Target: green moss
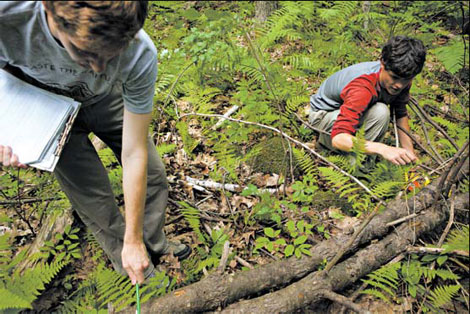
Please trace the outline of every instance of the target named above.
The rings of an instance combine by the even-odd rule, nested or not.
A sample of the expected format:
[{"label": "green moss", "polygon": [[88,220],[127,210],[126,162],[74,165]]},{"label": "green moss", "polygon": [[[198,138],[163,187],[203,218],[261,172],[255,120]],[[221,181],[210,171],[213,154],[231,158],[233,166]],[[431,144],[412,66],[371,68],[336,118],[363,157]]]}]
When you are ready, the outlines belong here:
[{"label": "green moss", "polygon": [[[282,137],[276,136],[263,141],[262,141],[253,148],[254,149],[259,150],[259,153],[247,162],[252,166],[252,167],[255,172],[270,173],[284,174],[288,168],[288,150],[283,150]],[[287,148],[286,143],[283,144]]]}]

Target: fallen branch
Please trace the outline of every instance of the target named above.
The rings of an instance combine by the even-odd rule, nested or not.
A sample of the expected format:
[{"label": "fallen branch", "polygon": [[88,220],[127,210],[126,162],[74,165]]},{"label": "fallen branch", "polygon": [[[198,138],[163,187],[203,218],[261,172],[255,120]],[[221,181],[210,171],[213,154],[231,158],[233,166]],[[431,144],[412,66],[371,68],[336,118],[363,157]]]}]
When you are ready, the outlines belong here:
[{"label": "fallen branch", "polygon": [[[192,178],[188,176],[185,179],[190,185],[219,190],[223,189],[232,192],[241,192],[248,188],[235,184],[223,184],[209,180],[200,180]],[[259,189],[260,192],[267,192],[271,194],[273,194],[278,193],[282,188],[282,184],[279,189]]]},{"label": "fallen branch", "polygon": [[323,297],[332,301],[340,304],[345,306],[358,313],[362,313],[366,314],[371,313],[360,306],[356,304],[349,299],[341,295],[336,293],[329,290],[325,290],[319,292]]},{"label": "fallen branch", "polygon": [[5,205],[22,204],[28,204],[40,202],[44,202],[54,200],[60,200],[63,198],[59,197],[51,197],[47,198],[40,198],[24,199],[20,199],[10,200],[0,201],[0,205]]},{"label": "fallen branch", "polygon": [[443,128],[438,125],[435,121],[431,119],[424,109],[421,108],[418,103],[417,100],[412,97],[410,99],[410,104],[412,104],[422,115],[425,119],[443,135],[458,151],[459,147],[458,146],[455,142],[447,133]]},{"label": "fallen branch", "polygon": [[212,127],[213,130],[217,130],[226,120],[227,117],[229,117],[239,109],[239,106],[235,105],[234,104],[223,116],[223,118],[220,118],[218,122]]},{"label": "fallen branch", "polygon": [[442,211],[432,208],[425,214],[416,219],[420,226],[416,228],[403,223],[397,230],[378,242],[370,245],[339,264],[334,266],[328,274],[324,272],[315,272],[281,290],[266,294],[257,298],[239,302],[224,309],[221,313],[266,313],[293,312],[300,309],[311,308],[324,299],[323,290],[340,291],[364,276],[378,268],[401,252],[414,241],[415,237],[422,235],[432,230],[444,221],[445,216]]},{"label": "fallen branch", "polygon": [[[446,249],[442,248],[438,248],[422,247],[415,247],[411,246],[406,249],[407,252],[410,253],[432,254],[441,254]],[[458,250],[454,250],[446,253],[447,254],[453,254],[462,256],[467,257],[469,257],[469,252],[467,251]]]},{"label": "fallen branch", "polygon": [[326,266],[324,271],[327,273],[339,260],[349,249],[359,235],[370,222],[375,215],[377,214],[381,204],[379,203],[369,215],[368,217],[355,232],[345,245]]}]

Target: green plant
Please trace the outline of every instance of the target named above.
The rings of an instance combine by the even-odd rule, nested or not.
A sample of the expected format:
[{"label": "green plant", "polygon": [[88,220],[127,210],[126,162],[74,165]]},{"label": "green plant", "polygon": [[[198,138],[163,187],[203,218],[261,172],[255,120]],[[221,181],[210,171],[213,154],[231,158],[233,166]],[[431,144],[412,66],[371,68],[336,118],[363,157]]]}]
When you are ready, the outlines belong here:
[{"label": "green plant", "polygon": [[53,258],[58,261],[65,260],[72,258],[80,258],[82,257],[79,246],[80,244],[79,238],[77,234],[80,229],[78,228],[73,228],[69,225],[67,225],[64,230],[63,234],[57,233],[54,238],[54,240],[45,241],[44,246],[40,250],[41,254],[38,256],[47,260]]},{"label": "green plant", "polygon": [[[255,254],[259,248],[266,248],[269,252],[274,253],[279,252],[284,246],[285,248],[286,243],[285,239],[279,237],[281,230],[275,230],[272,228],[264,228],[263,230],[265,236],[257,237],[255,241],[255,247],[253,251]],[[285,250],[284,253],[285,255]]]},{"label": "green plant", "polygon": [[45,262],[41,262],[30,268],[28,268],[21,273],[16,267],[19,263],[27,258],[24,250],[12,258],[12,248],[10,242],[9,234],[0,235],[0,251],[3,252],[0,258],[0,310],[6,313],[15,312],[26,309],[32,309],[32,303],[38,296],[45,287],[60,271],[69,261],[65,260],[55,260],[49,263]]},{"label": "green plant", "polygon": [[405,285],[407,293],[412,297],[422,299],[422,312],[437,311],[451,301],[461,286],[456,285],[447,285],[439,284],[433,289],[426,288],[422,282],[426,280],[438,282],[437,278],[444,281],[460,279],[459,277],[449,270],[439,268],[437,269],[432,269],[426,264],[432,260],[424,256],[421,262],[415,254],[410,261],[402,263],[400,262],[388,264],[382,267],[368,275],[368,279],[362,280],[372,288],[365,289],[361,293],[372,295],[389,303],[398,301],[399,297],[398,292],[399,285]]},{"label": "green plant", "polygon": [[308,238],[307,236],[313,234],[312,229],[313,225],[305,222],[304,220],[300,220],[296,223],[291,220],[286,223],[286,227],[288,231],[291,238],[291,243],[286,246],[284,250],[285,257],[287,257],[293,254],[298,258],[300,258],[302,254],[310,256],[313,254],[309,250],[312,245],[305,243]]}]

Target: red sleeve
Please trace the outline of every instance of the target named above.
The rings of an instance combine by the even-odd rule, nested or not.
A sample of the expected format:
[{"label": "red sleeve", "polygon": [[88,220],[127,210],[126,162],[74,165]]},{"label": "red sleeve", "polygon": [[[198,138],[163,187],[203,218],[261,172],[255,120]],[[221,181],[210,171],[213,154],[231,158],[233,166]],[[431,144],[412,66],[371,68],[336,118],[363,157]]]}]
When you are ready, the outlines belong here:
[{"label": "red sleeve", "polygon": [[369,75],[363,75],[353,80],[347,85],[345,86],[340,95],[343,102],[340,108],[340,112],[333,126],[331,134],[331,138],[341,133],[347,133],[353,135],[356,133],[356,128],[359,124],[359,120],[363,113],[367,108],[369,104],[378,98],[378,95],[375,87],[377,82],[378,76],[377,72]]}]

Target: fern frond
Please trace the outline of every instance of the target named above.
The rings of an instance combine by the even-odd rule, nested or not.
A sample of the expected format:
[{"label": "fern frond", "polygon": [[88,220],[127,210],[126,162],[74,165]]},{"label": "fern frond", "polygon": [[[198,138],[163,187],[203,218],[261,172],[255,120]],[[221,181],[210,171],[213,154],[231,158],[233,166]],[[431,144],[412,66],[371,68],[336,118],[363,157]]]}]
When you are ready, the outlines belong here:
[{"label": "fern frond", "polygon": [[450,303],[457,293],[459,291],[460,287],[459,285],[447,285],[443,286],[439,286],[432,290],[429,295],[429,299],[431,302],[432,306],[436,308],[440,308],[444,305],[448,303]]},{"label": "fern frond", "polygon": [[382,300],[387,303],[390,303],[390,301],[388,297],[386,296],[380,291],[376,289],[363,289],[365,290],[361,291],[362,294],[366,294],[374,296]]},{"label": "fern frond", "polygon": [[318,170],[315,161],[311,158],[309,154],[306,153],[302,150],[296,149],[298,148],[293,147],[292,150],[297,163],[304,173],[313,177],[317,176],[318,174]]},{"label": "fern frond", "polygon": [[198,237],[198,239],[203,243],[207,242],[206,241],[206,240],[200,229],[200,214],[199,210],[191,206],[185,202],[183,201],[179,201],[178,203],[181,207],[181,212],[188,223]]},{"label": "fern frond", "polygon": [[361,280],[364,282],[375,288],[376,289],[364,289],[361,293],[375,296],[383,300],[388,303],[390,303],[390,299],[384,294],[386,293],[392,298],[396,296],[396,292],[398,285],[399,276],[398,272],[401,267],[401,262],[385,265],[371,273],[367,275],[368,280]]},{"label": "fern frond", "polygon": [[9,309],[32,309],[31,303],[26,300],[22,297],[14,293],[9,290],[4,288],[2,290],[0,287],[0,311],[6,310]]},{"label": "fern frond", "polygon": [[469,230],[469,226],[463,226],[462,229],[456,229],[452,230],[448,236],[447,241],[443,244],[444,252],[442,253],[445,253],[456,250],[460,250],[468,252],[469,250],[469,239],[470,235]]},{"label": "fern frond", "polygon": [[286,114],[295,113],[296,113],[301,106],[304,106],[309,103],[309,99],[308,95],[295,95],[291,97],[289,97],[286,101],[286,106],[285,111],[286,109]]},{"label": "fern frond", "polygon": [[452,40],[450,44],[446,46],[436,49],[436,54],[439,60],[443,63],[446,70],[452,74],[456,74],[460,70],[462,69],[464,62],[465,57],[467,60],[467,64],[468,66],[468,54],[464,56],[464,45],[463,40]]},{"label": "fern frond", "polygon": [[404,184],[403,182],[391,181],[383,181],[385,182],[381,182],[374,186],[371,190],[375,195],[381,198],[386,198],[390,197],[394,195],[402,188]]}]

